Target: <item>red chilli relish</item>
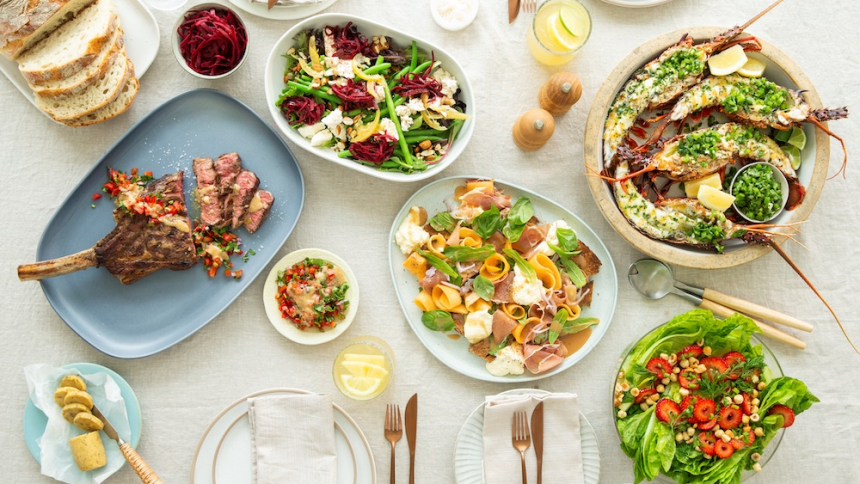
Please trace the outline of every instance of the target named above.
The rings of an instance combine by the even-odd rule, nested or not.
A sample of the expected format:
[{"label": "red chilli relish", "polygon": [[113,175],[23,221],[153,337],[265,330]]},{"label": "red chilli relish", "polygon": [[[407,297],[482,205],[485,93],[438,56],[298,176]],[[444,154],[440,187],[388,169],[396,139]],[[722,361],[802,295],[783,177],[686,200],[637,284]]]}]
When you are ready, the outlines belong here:
[{"label": "red chilli relish", "polygon": [[350,303],[346,298],[346,292],[349,288],[343,271],[332,263],[318,259],[305,258],[304,260],[279,273],[277,280],[278,287],[276,297],[282,317],[291,322],[302,331],[313,328],[322,331],[334,328],[339,320],[343,320]]}]

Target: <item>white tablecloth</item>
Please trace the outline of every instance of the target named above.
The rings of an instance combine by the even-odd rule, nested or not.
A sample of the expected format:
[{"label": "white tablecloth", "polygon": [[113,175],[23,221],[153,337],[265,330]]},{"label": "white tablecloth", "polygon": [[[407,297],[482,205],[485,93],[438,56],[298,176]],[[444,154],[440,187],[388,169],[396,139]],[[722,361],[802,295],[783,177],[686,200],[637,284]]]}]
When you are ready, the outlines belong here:
[{"label": "white tablecloth", "polygon": [[[272,124],[264,102],[262,74],[270,47],[295,21],[271,21],[244,14],[254,48],[240,73],[213,83],[191,77],[178,66],[170,50],[169,32],[179,12],[154,12],[162,31],[158,59],[143,77],[141,91],[129,112],[104,125],[75,130],[55,124],[37,111],[8,81],[0,78],[0,164],[8,177],[0,192],[4,239],[0,265],[3,308],[0,312],[0,362],[4,385],[0,393],[3,483],[50,483],[29,455],[20,430],[27,391],[22,368],[27,364],[89,361],[108,366],[127,378],[141,401],[144,425],[139,451],[167,483],[188,482],[193,453],[204,429],[222,408],[245,394],[272,387],[294,387],[329,393],[363,428],[375,453],[379,482],[388,482],[389,448],[382,434],[385,403],[404,403],[412,393],[420,392],[417,482],[453,484],[452,446],[463,421],[484,397],[513,387],[474,381],[449,370],[426,351],[407,325],[393,293],[385,247],[392,218],[421,183],[394,185],[328,163],[292,145],[308,184],[305,208],[298,226],[279,254],[306,247],[327,248],[347,260],[361,282],[362,300],[356,320],[343,338],[317,347],[296,346],[276,333],[265,317],[261,299],[263,279],[258,279],[227,311],[189,339],[148,359],[125,361],[105,356],[80,339],[56,316],[36,283],[20,283],[15,276],[16,264],[33,261],[39,237],[52,214],[89,167],[134,123],[168,98],[195,87],[213,87],[239,98]],[[594,19],[594,35],[576,60],[564,67],[582,79],[584,96],[571,112],[557,121],[556,133],[543,150],[524,154],[511,142],[511,124],[520,113],[537,106],[537,89],[554,70],[537,65],[525,47],[527,16],[508,26],[505,1],[482,1],[478,18],[467,30],[453,33],[442,30],[431,19],[428,1],[341,0],[327,10],[357,14],[439,43],[462,62],[476,91],[478,112],[475,133],[463,156],[442,175],[475,174],[520,182],[571,209],[595,229],[612,253],[620,276],[618,307],[606,337],[586,359],[563,374],[529,385],[546,390],[577,392],[584,413],[595,427],[600,444],[603,483],[615,484],[632,481],[631,462],[620,450],[608,403],[618,356],[633,339],[691,306],[676,297],[652,302],[639,297],[623,278],[629,264],[642,256],[616,235],[597,210],[585,182],[581,151],[585,120],[594,93],[616,63],[638,45],[659,34],[688,26],[741,24],[771,2],[763,0],[680,0],[647,10],[624,9],[594,0],[584,0]],[[749,483],[853,483],[860,477],[860,402],[860,356],[853,353],[824,307],[775,253],[746,266],[718,271],[676,270],[681,280],[722,290],[792,314],[817,326],[804,352],[772,344],[785,372],[806,381],[822,401],[795,421],[770,465]],[[803,1],[787,1],[757,23],[752,31],[781,48],[804,68],[828,106],[853,104],[852,119],[831,124],[855,150],[846,179],[829,180],[800,239],[809,249],[791,245],[787,250],[835,307],[859,343],[860,216],[857,209],[860,178],[857,156],[860,79],[859,29],[860,3],[851,0]],[[394,383],[380,399],[367,403],[350,401],[338,393],[330,376],[333,358],[348,338],[367,333],[383,337],[395,348],[397,363]],[[398,478],[404,483],[408,466],[405,438],[398,448]],[[109,483],[139,482],[127,465]],[[831,173],[842,160],[838,145],[832,144]]]}]

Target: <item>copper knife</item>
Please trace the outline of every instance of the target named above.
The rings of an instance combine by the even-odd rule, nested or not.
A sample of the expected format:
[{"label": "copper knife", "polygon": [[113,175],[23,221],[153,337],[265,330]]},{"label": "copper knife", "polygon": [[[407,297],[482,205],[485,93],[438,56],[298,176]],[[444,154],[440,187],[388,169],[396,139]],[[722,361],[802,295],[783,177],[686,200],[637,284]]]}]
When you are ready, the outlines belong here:
[{"label": "copper knife", "polygon": [[543,401],[540,401],[534,409],[531,418],[531,429],[533,444],[537,462],[537,484],[542,484],[542,461],[543,447],[544,425],[544,420]]},{"label": "copper knife", "polygon": [[108,437],[114,440],[118,443],[120,450],[127,461],[137,474],[143,483],[148,484],[164,484],[163,482],[131,446],[131,445],[120,438],[115,429],[101,411],[94,405],[91,410],[93,415],[103,422],[104,426],[102,430]]},{"label": "copper knife", "polygon": [[416,392],[408,401],[405,410],[405,415],[406,435],[409,449],[410,459],[409,484],[415,484],[414,471],[417,424],[417,412],[418,396]]},{"label": "copper knife", "polygon": [[519,12],[520,8],[520,0],[508,0],[509,14],[509,24],[513,22],[516,18]]}]

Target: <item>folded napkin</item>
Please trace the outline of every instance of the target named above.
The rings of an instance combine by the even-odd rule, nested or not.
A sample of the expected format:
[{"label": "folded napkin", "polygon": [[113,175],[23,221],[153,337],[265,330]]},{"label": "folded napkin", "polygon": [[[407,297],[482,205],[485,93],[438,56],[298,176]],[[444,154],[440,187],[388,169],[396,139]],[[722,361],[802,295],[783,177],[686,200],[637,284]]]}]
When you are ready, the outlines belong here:
[{"label": "folded napkin", "polygon": [[286,482],[327,484],[337,484],[336,473],[337,467],[332,400],[330,395],[297,394],[261,397],[248,399],[248,413],[252,435],[252,464],[255,484],[282,484]]},{"label": "folded napkin", "polygon": [[[526,411],[531,425],[531,414],[538,402],[544,401],[544,441],[542,481],[551,483],[584,484],[580,431],[579,408],[577,395],[568,393],[498,395],[486,397],[483,429],[485,482],[496,484],[520,484],[522,480],[520,455],[512,445],[512,422],[514,411]],[[528,482],[537,482],[536,459],[533,444],[526,452],[526,462]]]}]

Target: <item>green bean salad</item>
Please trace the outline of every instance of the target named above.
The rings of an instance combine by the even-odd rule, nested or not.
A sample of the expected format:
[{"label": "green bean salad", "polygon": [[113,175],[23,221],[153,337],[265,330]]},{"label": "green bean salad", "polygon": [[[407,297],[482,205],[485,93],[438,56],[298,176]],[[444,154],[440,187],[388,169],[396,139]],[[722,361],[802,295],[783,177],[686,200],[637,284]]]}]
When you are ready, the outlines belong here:
[{"label": "green bean salad", "polygon": [[332,150],[339,156],[383,171],[409,174],[424,171],[441,161],[447,154],[458,133],[467,119],[465,103],[460,99],[461,90],[457,79],[444,69],[433,53],[422,52],[413,40],[411,48],[401,49],[387,36],[364,37],[351,22],[345,25],[303,30],[294,39],[297,43],[286,52],[285,88],[275,103],[290,125],[314,147]]}]

